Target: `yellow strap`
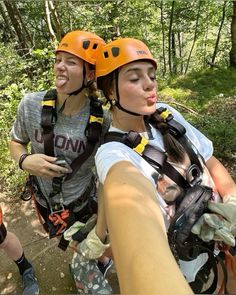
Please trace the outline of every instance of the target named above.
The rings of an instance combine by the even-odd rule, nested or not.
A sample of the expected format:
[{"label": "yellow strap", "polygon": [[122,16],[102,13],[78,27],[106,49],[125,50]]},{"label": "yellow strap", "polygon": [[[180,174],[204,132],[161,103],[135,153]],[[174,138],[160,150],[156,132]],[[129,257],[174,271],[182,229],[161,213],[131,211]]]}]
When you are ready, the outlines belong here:
[{"label": "yellow strap", "polygon": [[46,101],[42,101],[42,106],[53,106],[51,107],[55,108],[55,100],[48,100]]},{"label": "yellow strap", "polygon": [[101,124],[103,123],[103,118],[101,117],[96,117],[92,115],[90,115],[90,120],[89,121],[90,123],[95,122],[97,122]]},{"label": "yellow strap", "polygon": [[142,137],[142,139],[140,143],[141,144],[139,144],[134,148],[133,149],[134,151],[141,155],[142,155],[143,151],[144,151],[145,147],[148,143],[148,140],[146,138]]},{"label": "yellow strap", "polygon": [[172,114],[169,110],[167,110],[163,111],[160,115],[165,121],[168,117],[168,116]]}]

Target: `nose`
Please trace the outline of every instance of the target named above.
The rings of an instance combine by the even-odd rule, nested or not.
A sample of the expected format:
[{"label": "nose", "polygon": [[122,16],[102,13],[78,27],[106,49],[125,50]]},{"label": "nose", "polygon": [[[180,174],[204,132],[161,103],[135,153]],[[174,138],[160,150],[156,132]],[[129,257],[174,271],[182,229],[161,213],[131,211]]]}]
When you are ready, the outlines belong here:
[{"label": "nose", "polygon": [[62,60],[60,61],[55,63],[55,68],[60,71],[66,70],[65,69],[65,64]]},{"label": "nose", "polygon": [[147,75],[145,78],[144,85],[144,89],[146,90],[150,90],[154,89],[156,85],[156,81],[155,80],[151,78]]}]

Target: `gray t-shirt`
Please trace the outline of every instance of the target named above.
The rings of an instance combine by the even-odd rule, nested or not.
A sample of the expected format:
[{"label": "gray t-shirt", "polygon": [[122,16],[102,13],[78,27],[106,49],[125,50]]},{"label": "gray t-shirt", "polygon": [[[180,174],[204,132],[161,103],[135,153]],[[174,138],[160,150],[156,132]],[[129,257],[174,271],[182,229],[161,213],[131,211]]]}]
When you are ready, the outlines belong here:
[{"label": "gray t-shirt", "polygon": [[[54,148],[55,156],[63,155],[69,164],[85,150],[87,140],[84,132],[89,118],[90,110],[89,106],[90,102],[88,99],[84,107],[77,114],[70,116],[66,116],[59,111],[57,121],[54,128]],[[43,92],[31,93],[24,96],[19,105],[16,118],[10,134],[12,140],[25,144],[31,143],[31,153],[44,153],[44,146],[42,134],[41,121],[42,101],[46,91]],[[99,144],[98,143],[92,154],[85,162],[71,179],[63,183],[62,187],[63,203],[67,205],[78,199],[84,192],[91,181],[93,175],[94,161],[94,155]],[[52,181],[37,176],[37,178],[40,188],[45,197],[48,197],[52,189]],[[104,119],[103,133],[109,128],[109,117],[105,112]],[[46,206],[44,199],[38,197],[37,200],[41,205]],[[59,196],[54,198],[59,200]]]}]

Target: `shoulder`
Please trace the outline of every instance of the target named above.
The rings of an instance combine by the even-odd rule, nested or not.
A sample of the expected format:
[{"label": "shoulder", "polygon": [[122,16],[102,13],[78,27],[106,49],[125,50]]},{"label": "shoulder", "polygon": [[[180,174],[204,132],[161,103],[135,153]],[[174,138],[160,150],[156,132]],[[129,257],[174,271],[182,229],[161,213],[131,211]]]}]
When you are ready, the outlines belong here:
[{"label": "shoulder", "polygon": [[138,162],[139,158],[138,160],[139,155],[137,154],[131,149],[127,146],[119,142],[116,142],[112,141],[114,142],[109,142],[101,145],[98,149],[95,156],[95,160],[97,172],[98,175],[101,183],[104,183],[107,174],[111,167],[117,163],[123,161],[128,161],[134,163]]},{"label": "shoulder", "polygon": [[174,108],[167,104],[161,103],[157,103],[157,108],[161,107],[165,107],[169,110],[170,110],[173,115],[174,119],[185,127],[186,131],[186,135],[188,138],[205,160],[207,160],[212,156],[213,152],[213,146],[212,141],[207,138],[204,134],[190,123]]},{"label": "shoulder", "polygon": [[23,98],[24,101],[27,102],[39,102],[39,101],[41,102],[47,91],[43,91],[39,92],[36,92],[26,93]]},{"label": "shoulder", "polygon": [[45,94],[46,94],[46,91],[43,91],[39,92],[25,93],[24,97],[23,98],[20,103],[20,106],[29,107],[27,106],[32,106],[37,107],[38,105],[41,109],[41,103]]}]

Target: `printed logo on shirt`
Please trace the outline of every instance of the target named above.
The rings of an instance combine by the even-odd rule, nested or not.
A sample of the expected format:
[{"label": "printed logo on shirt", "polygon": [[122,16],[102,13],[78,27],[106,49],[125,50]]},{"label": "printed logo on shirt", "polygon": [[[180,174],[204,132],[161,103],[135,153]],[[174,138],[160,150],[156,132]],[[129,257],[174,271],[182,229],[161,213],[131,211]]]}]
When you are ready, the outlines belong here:
[{"label": "printed logo on shirt", "polygon": [[[79,154],[83,152],[85,149],[85,142],[77,139],[76,140],[68,139],[66,136],[58,134],[56,135],[54,135],[54,140],[55,148],[57,148],[63,150],[67,150],[75,152]],[[35,141],[41,144],[43,144],[43,138],[41,132],[37,129],[34,130],[34,135]]]}]

